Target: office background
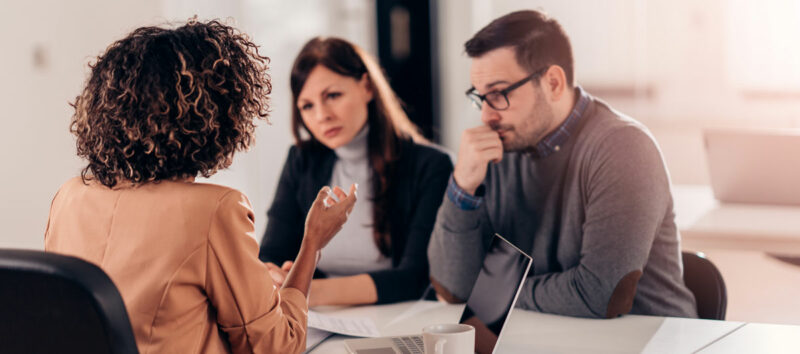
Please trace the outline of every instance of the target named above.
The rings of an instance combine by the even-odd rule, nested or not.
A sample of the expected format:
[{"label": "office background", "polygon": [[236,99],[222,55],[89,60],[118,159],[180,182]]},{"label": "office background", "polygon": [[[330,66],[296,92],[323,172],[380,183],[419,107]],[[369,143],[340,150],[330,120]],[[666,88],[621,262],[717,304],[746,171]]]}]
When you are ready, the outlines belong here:
[{"label": "office background", "polygon": [[[800,32],[800,2],[785,0],[732,0],[672,1],[621,0],[607,1],[439,0],[429,4],[429,67],[423,67],[418,75],[390,77],[393,82],[420,80],[431,93],[430,107],[415,106],[417,112],[431,112],[417,119],[428,119],[430,132],[441,144],[455,153],[463,129],[479,124],[479,113],[470,106],[462,93],[469,87],[469,60],[463,53],[463,42],[490,20],[513,10],[531,8],[545,11],[560,21],[573,41],[577,81],[589,91],[648,126],[661,144],[674,184],[708,184],[701,133],[707,127],[732,127],[800,129]],[[109,44],[136,27],[185,20],[196,14],[200,19],[227,18],[261,45],[261,52],[270,57],[273,85],[271,125],[262,123],[257,130],[257,144],[250,152],[238,155],[232,167],[209,180],[239,189],[249,196],[256,213],[256,236],[259,240],[266,223],[266,215],[291,139],[289,132],[290,97],[287,77],[293,60],[303,43],[315,35],[341,36],[378,55],[380,26],[409,24],[412,34],[421,29],[417,10],[380,16],[381,0],[229,0],[79,0],[67,1],[49,0],[21,1],[1,0],[0,42],[4,51],[0,58],[0,149],[5,166],[0,182],[0,223],[3,227],[0,247],[41,249],[50,200],[62,182],[78,174],[83,163],[75,157],[74,139],[68,132],[72,101],[79,92],[88,72],[87,64]],[[798,323],[799,314],[780,310],[779,304],[791,304],[789,284],[800,284],[798,272],[756,253],[721,251],[712,253],[728,281],[731,294],[729,319]],[[746,306],[753,301],[763,301],[765,293],[772,293],[773,310]],[[773,274],[761,283],[749,279],[765,273]]]}]

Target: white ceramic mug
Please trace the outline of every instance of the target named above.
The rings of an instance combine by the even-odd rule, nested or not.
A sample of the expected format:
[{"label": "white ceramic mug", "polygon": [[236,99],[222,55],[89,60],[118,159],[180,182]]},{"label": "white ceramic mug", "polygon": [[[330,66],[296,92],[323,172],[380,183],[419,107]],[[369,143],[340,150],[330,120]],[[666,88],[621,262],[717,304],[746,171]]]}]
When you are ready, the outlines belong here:
[{"label": "white ceramic mug", "polygon": [[422,329],[425,354],[474,354],[475,338],[475,329],[471,325],[463,324],[440,324],[428,326]]}]

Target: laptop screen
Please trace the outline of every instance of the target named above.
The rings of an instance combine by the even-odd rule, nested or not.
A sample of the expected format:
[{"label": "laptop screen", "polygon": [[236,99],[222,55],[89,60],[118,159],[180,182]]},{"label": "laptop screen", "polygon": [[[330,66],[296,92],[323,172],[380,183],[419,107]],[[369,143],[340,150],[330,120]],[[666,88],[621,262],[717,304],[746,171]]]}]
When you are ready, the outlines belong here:
[{"label": "laptop screen", "polygon": [[470,324],[475,328],[476,352],[481,354],[493,352],[509,313],[514,306],[520,289],[532,264],[532,258],[498,235],[495,235],[485,257],[482,267],[468,299],[460,323]]}]

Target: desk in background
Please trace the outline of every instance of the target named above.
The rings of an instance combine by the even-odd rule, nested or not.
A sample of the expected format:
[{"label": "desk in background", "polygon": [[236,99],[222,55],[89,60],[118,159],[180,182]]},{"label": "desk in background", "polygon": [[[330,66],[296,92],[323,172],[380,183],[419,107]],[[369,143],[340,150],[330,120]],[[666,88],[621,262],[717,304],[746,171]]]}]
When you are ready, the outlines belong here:
[{"label": "desk in background", "polygon": [[788,206],[745,204],[730,204],[720,203],[715,200],[710,186],[694,185],[675,185],[673,189],[677,225],[681,233],[683,250],[702,251],[706,249],[719,249],[756,251],[800,257],[800,206]]}]

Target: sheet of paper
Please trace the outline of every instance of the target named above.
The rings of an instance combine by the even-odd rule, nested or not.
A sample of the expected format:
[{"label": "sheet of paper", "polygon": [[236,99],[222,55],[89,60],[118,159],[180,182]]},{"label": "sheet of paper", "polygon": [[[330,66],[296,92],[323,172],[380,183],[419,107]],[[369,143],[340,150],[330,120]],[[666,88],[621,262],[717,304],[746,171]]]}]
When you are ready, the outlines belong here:
[{"label": "sheet of paper", "polygon": [[309,310],[308,315],[308,326],[314,328],[330,332],[360,337],[379,337],[380,334],[376,325],[372,319],[364,317],[345,317],[328,315]]},{"label": "sheet of paper", "polygon": [[309,352],[326,339],[334,334],[334,333],[314,328],[309,327],[307,331],[306,349],[305,352]]},{"label": "sheet of paper", "polygon": [[386,328],[393,325],[401,322],[425,312],[430,311],[434,309],[448,306],[447,303],[440,301],[417,301],[406,310],[384,326]]}]

